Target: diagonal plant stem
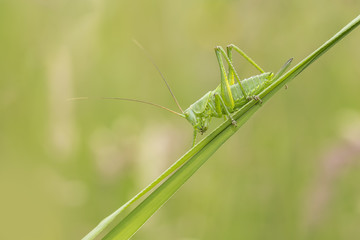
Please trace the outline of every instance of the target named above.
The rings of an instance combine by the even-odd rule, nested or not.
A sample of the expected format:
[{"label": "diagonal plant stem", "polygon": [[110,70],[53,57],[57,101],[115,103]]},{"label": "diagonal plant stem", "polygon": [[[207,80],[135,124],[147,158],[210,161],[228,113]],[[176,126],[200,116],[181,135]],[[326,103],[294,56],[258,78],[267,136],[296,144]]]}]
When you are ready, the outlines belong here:
[{"label": "diagonal plant stem", "polygon": [[251,100],[234,114],[233,117],[238,123],[235,128],[230,121],[226,121],[222,124],[190,150],[149,185],[115,212],[106,218],[95,228],[87,235],[82,239],[93,239],[103,234],[110,224],[115,224],[119,215],[126,209],[157,186],[159,186],[133,210],[118,223],[109,233],[105,235],[104,239],[129,239],[178,189],[199,169],[201,165],[207,161],[209,157],[241,127],[256,111],[287,83],[299,74],[323,54],[353,30],[360,24],[360,15],[359,15],[320,47],[300,62],[258,95],[263,101],[262,105],[258,104],[256,100]]}]

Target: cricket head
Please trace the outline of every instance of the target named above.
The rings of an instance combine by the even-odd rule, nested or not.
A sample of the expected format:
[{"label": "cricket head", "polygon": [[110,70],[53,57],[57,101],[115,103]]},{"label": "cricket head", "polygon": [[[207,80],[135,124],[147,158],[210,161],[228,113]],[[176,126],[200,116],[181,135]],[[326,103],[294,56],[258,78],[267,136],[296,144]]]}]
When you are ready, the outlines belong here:
[{"label": "cricket head", "polygon": [[191,109],[189,108],[184,111],[184,115],[187,120],[191,123],[194,128],[194,129],[198,130],[198,132],[202,134],[207,131],[210,121],[210,117],[206,116],[203,116],[203,114],[198,114]]}]

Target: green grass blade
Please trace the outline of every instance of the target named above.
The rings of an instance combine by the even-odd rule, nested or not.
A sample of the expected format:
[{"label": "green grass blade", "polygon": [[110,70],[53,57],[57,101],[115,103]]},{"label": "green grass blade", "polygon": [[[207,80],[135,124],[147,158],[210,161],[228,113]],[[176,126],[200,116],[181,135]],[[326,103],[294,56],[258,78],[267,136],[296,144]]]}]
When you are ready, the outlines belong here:
[{"label": "green grass blade", "polygon": [[[158,186],[158,188],[154,191],[145,199],[107,234],[104,239],[129,239],[184,183],[188,180],[213,153],[245,123],[262,105],[258,104],[254,99],[245,105],[235,113],[233,117],[238,123],[236,128],[228,121],[223,123],[175,163],[160,176],[138,194],[111,215],[103,220],[98,226],[87,235],[84,239],[94,239],[104,232],[105,228],[116,221],[117,216],[151,190]],[[359,15],[324,44],[281,77],[258,95],[264,103],[267,101],[288,82],[299,74],[319,57],[343,38],[360,24],[360,15]]]}]

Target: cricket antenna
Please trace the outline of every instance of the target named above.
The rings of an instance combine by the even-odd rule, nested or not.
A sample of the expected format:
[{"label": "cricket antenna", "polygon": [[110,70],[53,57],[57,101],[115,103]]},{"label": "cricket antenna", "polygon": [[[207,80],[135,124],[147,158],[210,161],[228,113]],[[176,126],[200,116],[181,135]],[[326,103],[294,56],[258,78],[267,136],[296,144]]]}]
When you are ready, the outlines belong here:
[{"label": "cricket antenna", "polygon": [[144,51],[147,57],[156,69],[165,83],[176,104],[182,113],[184,113],[184,111],[182,109],[170,87],[164,76],[157,65],[156,64],[150,53],[136,40],[134,38],[133,41],[138,47]]},{"label": "cricket antenna", "polygon": [[[175,111],[165,107],[161,105],[146,101],[142,100],[128,98],[112,97],[101,97],[100,99],[106,100],[107,99],[118,100],[125,101],[129,101],[146,104],[160,108],[175,114],[182,117],[186,117],[184,115]],[[78,97],[76,98],[71,98],[67,99],[70,101],[79,100],[87,100],[92,98],[86,97]]]}]

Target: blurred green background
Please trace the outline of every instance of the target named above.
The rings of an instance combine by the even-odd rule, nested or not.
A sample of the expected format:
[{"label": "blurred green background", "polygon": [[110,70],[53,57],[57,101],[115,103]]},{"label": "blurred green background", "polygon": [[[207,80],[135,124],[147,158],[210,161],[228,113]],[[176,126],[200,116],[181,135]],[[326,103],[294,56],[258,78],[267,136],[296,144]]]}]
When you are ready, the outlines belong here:
[{"label": "blurred green background", "polygon": [[[233,43],[243,49],[267,71],[276,71],[292,56],[296,64],[359,14],[360,2],[355,0],[331,1],[275,1],[197,0],[176,1],[54,0],[4,1],[0,2],[0,178],[1,199],[0,210],[0,239],[79,239],[91,230],[96,224],[143,188],[191,147],[192,127],[184,120],[164,111],[145,105],[110,100],[66,101],[70,97],[84,96],[129,97],[147,100],[177,109],[159,75],[140,49],[131,40],[136,39],[149,51],[168,80],[184,109],[219,84],[220,75],[213,47]],[[360,67],[360,29],[357,29],[288,85],[290,89],[281,91],[209,160],[171,200],[146,223],[133,239],[354,239],[360,236]],[[235,57],[235,64],[242,79],[258,73],[240,57]],[[213,128],[220,122],[214,121]]]}]

